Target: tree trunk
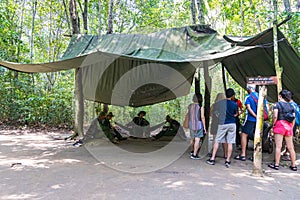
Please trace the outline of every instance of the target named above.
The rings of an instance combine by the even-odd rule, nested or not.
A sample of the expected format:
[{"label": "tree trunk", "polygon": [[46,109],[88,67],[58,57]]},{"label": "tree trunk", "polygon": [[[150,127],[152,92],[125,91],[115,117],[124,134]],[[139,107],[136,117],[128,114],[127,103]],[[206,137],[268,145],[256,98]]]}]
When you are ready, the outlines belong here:
[{"label": "tree trunk", "polygon": [[273,0],[274,13],[273,28],[273,34],[274,52],[274,62],[276,74],[278,81],[277,88],[278,94],[282,89],[282,78],[281,80],[282,73],[282,69],[279,64],[279,57],[278,46],[277,27],[277,17],[278,7],[277,0]]},{"label": "tree trunk", "polygon": [[[207,0],[202,0],[202,6],[204,3],[204,5],[203,9],[204,7],[207,11],[207,15],[206,15],[208,19],[208,21],[206,23],[212,24],[213,22],[211,19],[213,14],[212,13],[210,9],[210,7]],[[205,24],[204,13],[203,11],[203,13],[203,18]]]},{"label": "tree trunk", "polygon": [[190,0],[190,6],[192,18],[192,24],[196,24],[196,11],[195,4],[195,0]]},{"label": "tree trunk", "polygon": [[240,0],[240,9],[241,23],[241,36],[243,36],[244,32],[244,20],[245,22],[244,17],[244,9],[243,11],[244,0]]},{"label": "tree trunk", "polygon": [[198,20],[200,24],[205,24],[204,15],[203,8],[202,10],[203,0],[197,0],[198,15]]},{"label": "tree trunk", "polygon": [[109,5],[108,21],[108,27],[107,34],[112,34],[113,32],[113,14],[114,0],[110,0]]},{"label": "tree trunk", "polygon": [[[77,136],[83,137],[83,125],[84,105],[83,97],[82,84],[82,75],[81,70],[82,69],[78,68],[76,69],[75,70],[75,97],[74,95],[75,101],[75,114],[74,131],[74,135],[70,138],[74,138]],[[72,32],[74,34],[79,34],[80,32],[79,25],[79,21],[77,13],[76,5],[76,1],[74,0],[70,0],[70,11],[71,21],[73,29]]]},{"label": "tree trunk", "polygon": [[291,8],[290,1],[288,0],[284,0],[284,4],[285,10],[288,14],[289,13],[291,12]]},{"label": "tree trunk", "polygon": [[83,19],[85,34],[89,33],[88,32],[88,0],[84,0],[84,8],[83,15]]},{"label": "tree trunk", "polygon": [[253,2],[254,1],[250,0],[250,6],[253,8],[254,12],[254,16],[256,24],[256,26],[259,31],[260,33],[261,31],[261,27],[259,19],[256,12],[256,8],[254,7]]},{"label": "tree trunk", "polygon": [[102,26],[101,22],[102,24],[101,19],[101,0],[98,0],[98,35],[100,36],[101,35],[101,31],[102,27],[100,26]]},{"label": "tree trunk", "polygon": [[70,18],[67,9],[68,11],[67,6],[65,0],[63,0],[64,10],[65,13],[68,26],[69,33],[73,32],[71,30],[70,19],[69,21]]},{"label": "tree trunk", "polygon": [[33,62],[34,52],[34,35],[35,19],[36,13],[37,1],[35,0],[33,0],[32,5],[32,23],[31,30],[30,45],[30,59],[31,63]]},{"label": "tree trunk", "polygon": [[78,16],[77,11],[76,1],[74,0],[70,0],[69,4],[69,8],[71,20],[72,28],[72,34],[79,34],[80,32],[80,25]]},{"label": "tree trunk", "polygon": [[259,97],[257,105],[257,121],[255,131],[254,142],[253,169],[253,174],[255,175],[259,175],[259,176],[263,175],[262,164],[262,137],[264,118],[263,120],[264,113],[263,115],[264,110],[263,106],[264,100],[267,95],[267,90],[266,86],[261,86],[259,92]]}]

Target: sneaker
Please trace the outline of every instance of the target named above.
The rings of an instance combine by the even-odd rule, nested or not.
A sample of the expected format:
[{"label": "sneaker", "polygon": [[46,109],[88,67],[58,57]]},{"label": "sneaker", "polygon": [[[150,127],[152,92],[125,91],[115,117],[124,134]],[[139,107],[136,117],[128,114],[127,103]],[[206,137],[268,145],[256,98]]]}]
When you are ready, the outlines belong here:
[{"label": "sneaker", "polygon": [[229,161],[225,161],[225,165],[228,169],[230,166],[231,162]]},{"label": "sneaker", "polygon": [[74,147],[78,147],[82,146],[82,144],[78,142],[77,142],[73,144]]},{"label": "sneaker", "polygon": [[190,157],[190,158],[195,160],[199,160],[201,158],[197,155],[193,155],[193,153]]},{"label": "sneaker", "polygon": [[215,165],[215,160],[208,159],[206,162],[206,163],[211,165]]},{"label": "sneaker", "polygon": [[190,154],[190,156],[192,156],[194,151],[191,151]]}]

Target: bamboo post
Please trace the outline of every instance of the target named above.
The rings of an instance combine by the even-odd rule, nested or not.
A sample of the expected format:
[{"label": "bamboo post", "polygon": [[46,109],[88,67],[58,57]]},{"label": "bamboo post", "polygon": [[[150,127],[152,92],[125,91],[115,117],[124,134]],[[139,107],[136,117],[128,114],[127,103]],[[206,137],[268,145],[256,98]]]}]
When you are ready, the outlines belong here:
[{"label": "bamboo post", "polygon": [[273,0],[274,13],[273,30],[273,34],[274,52],[274,62],[277,79],[278,80],[277,87],[278,95],[282,88],[282,79],[281,81],[282,71],[283,71],[281,67],[280,68],[279,58],[278,43],[277,28],[278,30],[277,21],[277,13],[278,11],[277,0]]},{"label": "bamboo post", "polygon": [[266,86],[260,86],[259,92],[259,96],[257,108],[257,119],[255,132],[254,139],[253,168],[253,174],[256,175],[261,175],[263,174],[262,165],[262,132],[263,134],[264,113],[263,115],[264,110],[263,106],[265,97],[267,96],[267,90]]}]

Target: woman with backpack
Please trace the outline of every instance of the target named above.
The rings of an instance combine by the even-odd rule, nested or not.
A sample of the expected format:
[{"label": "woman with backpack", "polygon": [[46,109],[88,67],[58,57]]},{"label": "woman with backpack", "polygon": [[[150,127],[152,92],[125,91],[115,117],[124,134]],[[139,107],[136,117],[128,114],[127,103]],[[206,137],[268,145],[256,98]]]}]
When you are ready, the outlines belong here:
[{"label": "woman with backpack", "polygon": [[296,156],[293,143],[293,128],[295,121],[295,114],[293,106],[289,103],[291,99],[291,92],[287,90],[282,90],[279,94],[279,101],[274,104],[273,111],[273,129],[275,140],[276,149],[275,152],[275,163],[267,165],[271,168],[277,170],[279,169],[279,164],[281,155],[281,151],[283,139],[284,137],[286,144],[286,146],[290,153],[291,162],[290,169],[293,171],[297,171],[297,168],[295,164]]}]

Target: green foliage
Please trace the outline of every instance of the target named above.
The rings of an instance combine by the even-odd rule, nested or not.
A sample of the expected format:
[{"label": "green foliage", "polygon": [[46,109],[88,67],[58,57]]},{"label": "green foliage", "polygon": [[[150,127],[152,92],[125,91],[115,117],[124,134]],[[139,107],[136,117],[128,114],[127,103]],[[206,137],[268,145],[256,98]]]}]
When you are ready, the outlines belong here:
[{"label": "green foliage", "polygon": [[[73,122],[73,97],[72,93],[69,89],[72,84],[70,81],[73,73],[71,72],[65,72],[56,79],[58,79],[51,89],[46,89],[43,84],[37,85],[32,85],[32,75],[30,74],[19,73],[6,70],[2,70],[0,74],[0,93],[2,98],[0,100],[0,121],[4,121],[13,123],[34,125],[33,124],[61,125],[65,125],[68,127],[72,126]],[[18,79],[12,77],[18,73]],[[69,79],[66,81],[66,76]],[[36,80],[42,82],[42,80]]]}]

